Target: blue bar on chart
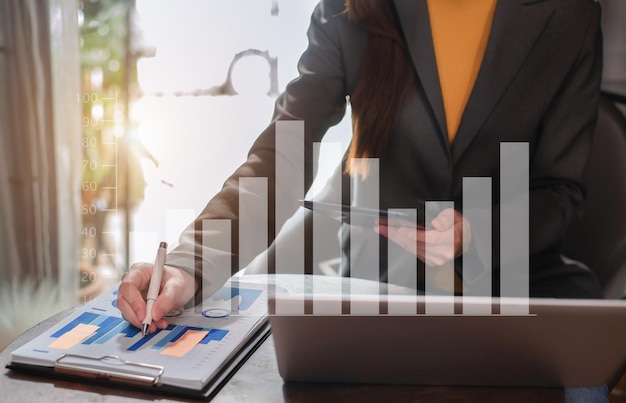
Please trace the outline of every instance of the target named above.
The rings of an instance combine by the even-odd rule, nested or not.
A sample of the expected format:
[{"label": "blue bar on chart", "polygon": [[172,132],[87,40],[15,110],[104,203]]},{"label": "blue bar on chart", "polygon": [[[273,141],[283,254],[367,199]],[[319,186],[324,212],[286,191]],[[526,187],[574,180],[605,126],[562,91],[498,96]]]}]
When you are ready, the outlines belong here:
[{"label": "blue bar on chart", "polygon": [[90,344],[96,341],[107,334],[113,329],[124,322],[123,318],[111,317],[106,317],[101,323],[91,322],[99,326],[99,329],[91,336],[85,340],[82,344]]},{"label": "blue bar on chart", "polygon": [[237,309],[240,312],[244,312],[251,308],[251,307],[263,292],[261,289],[248,289],[234,286],[233,282],[230,287],[223,287],[211,296],[211,301],[217,302],[224,301],[230,301],[236,298],[239,302]]},{"label": "blue bar on chart", "polygon": [[171,331],[166,336],[156,343],[150,348],[155,349],[160,349],[165,348],[167,344],[173,342],[182,336],[183,333],[188,330],[188,327],[182,326],[168,326],[167,330]]},{"label": "blue bar on chart", "polygon": [[123,321],[116,326],[116,327],[112,329],[102,337],[95,341],[96,344],[104,344],[118,334],[124,334],[126,337],[131,338],[137,335],[140,331],[140,329],[136,327],[125,321]]},{"label": "blue bar on chart", "polygon": [[[425,270],[425,315],[454,315],[454,284],[455,280],[454,265],[454,261],[452,260],[440,265],[426,265]],[[426,246],[425,253],[427,263],[436,255],[443,253],[441,244],[447,244],[450,250],[446,253],[453,256],[454,232],[426,231]],[[447,209],[454,209],[454,203],[447,201],[435,202],[437,201],[427,201],[425,204],[425,218],[426,222],[431,222],[438,217],[440,213]],[[437,237],[437,245],[432,246],[434,237]],[[433,249],[438,247],[438,251]]]},{"label": "blue bar on chart", "polygon": [[220,341],[228,334],[228,330],[209,328],[204,328],[188,326],[176,326],[171,329],[169,334],[164,337],[151,347],[153,349],[165,349],[169,344],[174,343],[180,339],[183,335],[183,334],[189,330],[208,331],[209,333],[201,340],[199,344],[207,344],[211,341]]},{"label": "blue bar on chart", "polygon": [[93,343],[98,344],[104,344],[118,334],[124,334],[125,338],[133,338],[141,331],[119,317],[115,317],[88,312],[84,312],[76,318],[50,336],[54,338],[59,338],[68,333],[81,324],[99,326],[99,329],[89,337],[80,343],[88,345]]},{"label": "blue bar on chart", "polygon": [[[360,282],[354,280],[361,279],[380,282],[380,259],[379,236],[374,232],[371,224],[365,225],[356,225],[351,212],[350,239],[350,292],[352,296],[359,292],[357,287]],[[380,177],[379,160],[375,158],[353,158],[351,164],[360,173],[353,173],[351,179],[351,205],[378,210],[380,202]],[[375,297],[367,300],[351,301],[350,310],[350,315],[378,315],[380,302],[378,291]]]},{"label": "blue bar on chart", "polygon": [[57,331],[50,336],[54,338],[58,338],[75,328],[79,324],[90,324],[94,321],[101,317],[101,315],[93,313],[88,312],[84,312],[79,316]]},{"label": "blue bar on chart", "polygon": [[[170,324],[163,330],[159,329],[155,332],[147,335],[138,340],[138,341],[127,348],[128,351],[136,351],[143,347],[149,347],[156,350],[162,350],[175,343],[189,330],[205,331],[209,333],[197,344],[203,344],[205,345],[212,341],[220,341],[227,335],[229,331],[224,329],[207,328],[179,325],[174,325]],[[154,344],[150,343],[154,340],[160,339],[156,336],[164,336]]]},{"label": "blue bar on chart", "polygon": [[[277,275],[284,274],[305,274],[304,247],[304,212],[293,215],[293,213],[298,206],[299,200],[304,198],[304,171],[305,167],[304,148],[304,121],[276,121],[276,147],[275,176],[276,180],[275,197],[276,227],[277,235],[275,241],[275,271]],[[304,294],[305,290],[304,275],[301,281],[293,279],[282,287],[289,290],[292,295],[303,295],[288,303],[278,300],[275,307],[275,314],[304,314]],[[276,283],[279,288],[283,278],[278,277]]]},{"label": "blue bar on chart", "polygon": [[[342,270],[340,261],[341,251],[336,235],[339,230],[340,223],[331,220],[323,214],[315,214],[315,204],[313,210],[313,261],[317,263],[319,267],[313,271],[325,277],[314,277],[313,290],[313,313],[323,315],[338,315],[342,314],[341,300],[337,298],[329,299],[314,298],[318,293],[342,295],[341,281],[332,281],[336,278],[340,280]],[[338,166],[331,174],[325,186],[318,194],[314,196],[313,200],[328,203],[341,204],[342,186],[342,144],[336,143],[325,143],[326,161],[338,161]],[[314,156],[315,172],[319,172],[319,165],[321,144],[317,142],[314,146]],[[326,232],[330,228],[335,230],[335,236],[329,237]]]},{"label": "blue bar on chart", "polygon": [[[464,284],[463,297],[463,315],[492,315],[491,301],[477,301],[475,297],[491,298],[492,294],[492,191],[492,178],[486,177],[465,177],[463,181],[463,216],[470,226],[471,239],[464,238],[464,250],[471,250],[463,255],[463,280]],[[473,245],[471,249],[469,243]]]},{"label": "blue bar on chart", "polygon": [[[402,285],[415,290],[412,295],[417,295],[417,274],[418,270],[417,263],[417,258],[411,253],[406,251],[392,240],[388,238],[387,242],[388,270],[388,283]],[[417,315],[417,304],[406,303],[406,299],[395,299],[391,297],[388,300],[388,315]],[[398,213],[410,217],[417,217],[417,209],[389,209],[389,216]],[[391,225],[402,226],[417,229],[417,220],[411,221],[405,221],[403,218],[403,222],[390,222]]]},{"label": "blue bar on chart", "polygon": [[[529,144],[525,142],[500,143],[500,207],[500,280],[501,297],[500,315],[529,315],[529,183]],[[510,304],[505,303],[508,298],[514,298],[514,302]]]},{"label": "blue bar on chart", "polygon": [[174,330],[177,326],[169,324],[165,329],[158,329],[154,332],[141,337],[139,340],[126,349],[129,351],[136,351],[148,343],[163,332]]}]

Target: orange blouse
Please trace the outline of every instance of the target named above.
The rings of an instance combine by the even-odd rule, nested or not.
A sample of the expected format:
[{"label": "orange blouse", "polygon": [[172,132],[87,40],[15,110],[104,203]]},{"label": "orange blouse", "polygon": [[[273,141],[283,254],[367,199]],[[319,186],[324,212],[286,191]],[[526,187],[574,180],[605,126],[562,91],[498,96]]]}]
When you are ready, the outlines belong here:
[{"label": "orange blouse", "polygon": [[464,110],[469,98],[480,68],[490,34],[492,22],[497,0],[427,0],[435,54],[445,111],[449,142],[452,143],[457,132]]}]

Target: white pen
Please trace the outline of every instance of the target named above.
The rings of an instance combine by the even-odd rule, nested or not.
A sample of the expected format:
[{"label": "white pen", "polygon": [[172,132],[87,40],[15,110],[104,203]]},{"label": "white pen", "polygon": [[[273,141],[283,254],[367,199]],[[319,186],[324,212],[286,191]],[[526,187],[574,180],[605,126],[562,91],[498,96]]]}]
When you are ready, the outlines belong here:
[{"label": "white pen", "polygon": [[150,282],[146,299],[146,316],[142,323],[142,333],[144,337],[147,334],[152,321],[152,309],[155,301],[158,296],[165,262],[165,258],[168,246],[166,242],[160,242]]}]

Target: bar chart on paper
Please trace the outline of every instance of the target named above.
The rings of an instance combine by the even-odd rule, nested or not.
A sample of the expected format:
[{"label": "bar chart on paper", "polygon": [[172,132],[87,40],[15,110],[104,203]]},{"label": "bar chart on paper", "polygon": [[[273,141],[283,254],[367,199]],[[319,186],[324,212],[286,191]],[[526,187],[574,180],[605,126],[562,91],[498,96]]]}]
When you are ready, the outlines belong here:
[{"label": "bar chart on paper", "polygon": [[117,317],[102,315],[90,312],[85,312],[50,336],[57,339],[47,347],[54,348],[69,349],[78,344],[87,345],[103,345],[116,338],[120,338],[120,345],[125,345],[124,339],[132,343],[124,350],[129,351],[136,351],[145,346],[158,350],[163,354],[172,354],[172,351],[179,351],[183,357],[190,349],[181,349],[179,345],[188,339],[184,336],[191,334],[196,335],[200,334],[204,336],[195,344],[207,344],[211,341],[221,341],[228,333],[228,329],[204,328],[192,326],[169,325],[167,328],[137,339],[140,330],[121,318]]},{"label": "bar chart on paper", "polygon": [[[238,284],[235,286],[225,286],[204,303],[202,311],[193,308],[175,310],[168,315],[168,326],[144,337],[140,330],[123,319],[115,303],[117,296],[116,289],[112,289],[85,306],[39,337],[13,352],[13,361],[26,364],[52,367],[65,356],[94,357],[88,365],[111,366],[110,362],[102,361],[100,357],[115,356],[122,360],[162,367],[164,371],[161,378],[164,383],[184,387],[198,387],[205,383],[246,339],[252,333],[263,325],[267,310],[265,291],[261,286]],[[235,306],[237,313],[231,311]]]}]

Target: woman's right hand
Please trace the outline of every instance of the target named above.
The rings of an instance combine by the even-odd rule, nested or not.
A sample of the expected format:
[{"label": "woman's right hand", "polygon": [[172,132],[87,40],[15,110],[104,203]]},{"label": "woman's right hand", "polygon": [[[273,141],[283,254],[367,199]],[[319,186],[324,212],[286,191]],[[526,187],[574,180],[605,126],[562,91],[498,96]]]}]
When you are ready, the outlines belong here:
[{"label": "woman's right hand", "polygon": [[449,208],[442,211],[431,223],[431,229],[421,229],[413,225],[406,225],[395,226],[383,221],[379,221],[374,229],[377,233],[387,237],[408,251],[414,254],[429,266],[441,266],[453,260],[467,251],[471,238],[471,230],[470,223],[457,211]]},{"label": "woman's right hand", "polygon": [[[152,333],[158,329],[163,329],[167,327],[169,322],[163,316],[175,308],[184,306],[193,296],[195,292],[195,284],[194,279],[187,271],[165,265],[159,293],[152,310],[152,322],[148,333]],[[138,328],[142,328],[142,322],[146,316],[146,296],[154,265],[149,263],[137,263],[132,265],[128,273],[123,276],[119,289],[117,301],[117,306],[126,320]]]}]

